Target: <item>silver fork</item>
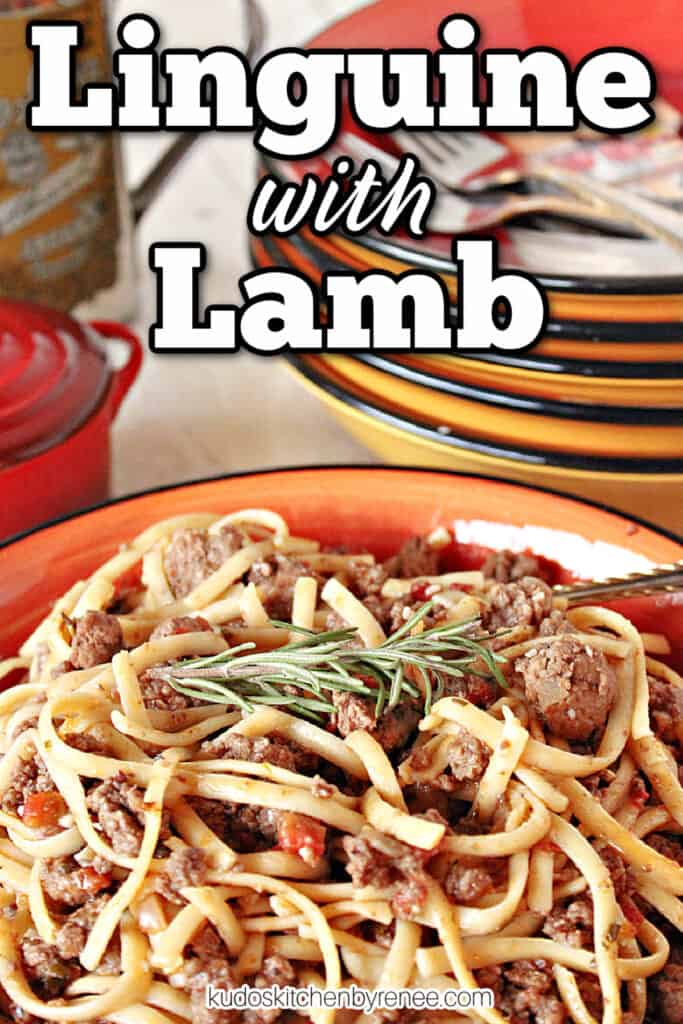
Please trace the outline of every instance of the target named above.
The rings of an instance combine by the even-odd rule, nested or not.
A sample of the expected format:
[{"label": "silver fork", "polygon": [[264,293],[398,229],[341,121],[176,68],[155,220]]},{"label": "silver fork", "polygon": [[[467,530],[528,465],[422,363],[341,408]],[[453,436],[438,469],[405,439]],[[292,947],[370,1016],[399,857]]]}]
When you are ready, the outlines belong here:
[{"label": "silver fork", "polygon": [[[492,193],[483,199],[472,197],[465,192],[450,191],[436,179],[437,199],[429,217],[429,228],[435,232],[448,234],[474,231],[500,224],[516,216],[531,213],[551,213],[576,220],[588,221],[604,228],[606,224],[614,228],[614,222],[608,210],[593,202],[583,202],[573,197],[545,194],[526,196],[513,193]],[[399,159],[364,139],[349,133],[341,133],[336,146],[328,152],[327,157],[332,160],[342,156],[350,156],[357,161],[374,160],[387,177],[393,177],[399,169]]]},{"label": "silver fork", "polygon": [[611,579],[587,582],[578,582],[554,587],[554,592],[568,600],[570,604],[582,603],[592,599],[610,599],[617,597],[643,596],[652,594],[683,591],[683,560],[669,565],[654,567],[650,570]]},{"label": "silver fork", "polygon": [[[523,180],[540,179],[566,190],[582,202],[596,204],[604,217],[632,225],[648,237],[658,238],[679,251],[683,251],[683,216],[639,195],[594,179],[589,176],[544,162],[538,158],[532,159],[513,154],[485,135],[460,132],[430,132],[421,134],[398,131],[392,134],[403,152],[416,155],[424,171],[443,187],[466,194],[470,191],[480,192],[482,187],[509,185]],[[507,166],[496,170],[493,166],[505,157]],[[504,152],[492,154],[491,141]],[[476,178],[476,187],[468,186],[468,182]]]}]

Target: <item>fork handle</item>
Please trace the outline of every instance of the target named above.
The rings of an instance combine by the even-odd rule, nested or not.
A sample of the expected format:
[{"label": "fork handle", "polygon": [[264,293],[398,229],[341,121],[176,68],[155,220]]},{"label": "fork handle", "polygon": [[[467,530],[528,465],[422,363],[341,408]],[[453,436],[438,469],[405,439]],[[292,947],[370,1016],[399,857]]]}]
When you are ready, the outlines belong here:
[{"label": "fork handle", "polygon": [[[585,195],[578,198],[563,195],[521,196],[512,194],[500,206],[500,220],[523,213],[552,213],[574,220],[581,220],[603,226],[615,222],[623,224],[623,217],[603,204],[598,204],[592,196],[588,201]],[[387,175],[395,175],[400,165],[399,160],[393,155],[375,146],[359,136],[342,133],[338,139],[343,148],[332,147],[327,155],[332,159],[349,154],[356,160],[374,160]],[[439,217],[438,203],[430,217],[430,227],[434,230],[449,233],[456,230],[451,217]],[[437,183],[438,197],[446,196],[453,204],[459,201],[464,204],[477,202],[469,195],[459,196],[457,190],[445,190],[443,184]],[[464,208],[462,214],[464,225],[466,214]]]},{"label": "fork handle", "polygon": [[[545,193],[537,195],[519,195],[513,192],[506,203],[511,215],[516,212],[525,213],[555,214],[574,221],[581,221],[597,226],[612,228],[616,225],[624,226],[625,218],[616,208],[592,201],[588,201],[586,194],[569,196],[557,195]],[[506,205],[501,203],[501,209],[505,211]]]},{"label": "fork handle", "polygon": [[539,161],[533,161],[533,175],[560,186],[583,200],[598,202],[615,217],[628,222],[648,237],[659,239],[683,254],[683,216],[637,194],[594,179],[585,175]]},{"label": "fork handle", "polygon": [[648,572],[639,572],[620,578],[613,578],[596,582],[562,585],[554,587],[554,593],[567,599],[570,604],[582,603],[591,598],[627,597],[659,593],[671,592],[683,589],[683,561],[668,566],[658,567]]}]

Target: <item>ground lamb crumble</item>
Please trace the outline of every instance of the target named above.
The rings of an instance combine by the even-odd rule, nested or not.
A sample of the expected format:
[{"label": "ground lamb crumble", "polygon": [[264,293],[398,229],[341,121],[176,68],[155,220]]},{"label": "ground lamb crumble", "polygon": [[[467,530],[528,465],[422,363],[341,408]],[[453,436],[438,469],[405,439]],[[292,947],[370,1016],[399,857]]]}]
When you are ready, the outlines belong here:
[{"label": "ground lamb crumble", "polygon": [[217,738],[203,742],[200,747],[200,756],[209,759],[226,759],[247,761],[257,763],[268,763],[291,771],[308,775],[317,771],[319,764],[319,757],[294,742],[274,734],[266,737],[249,737],[234,733],[225,733]]},{"label": "ground lamb crumble", "polygon": [[523,577],[518,582],[500,583],[493,583],[486,594],[487,606],[482,615],[482,624],[485,630],[493,632],[518,626],[538,625],[552,612],[552,589],[543,581],[533,577]]},{"label": "ground lamb crumble", "polygon": [[357,836],[345,836],[341,843],[348,858],[347,869],[355,887],[371,886],[386,890],[397,916],[408,918],[420,912],[427,897],[429,878],[425,869],[425,856],[423,852],[366,826]]},{"label": "ground lamb crumble", "polygon": [[117,617],[101,611],[90,611],[76,621],[70,656],[70,661],[74,669],[85,669],[110,662],[115,654],[123,648],[123,637],[120,624]]},{"label": "ground lamb crumble", "polygon": [[[119,772],[113,777],[102,782],[89,792],[86,799],[88,808],[94,815],[102,831],[116,852],[128,856],[135,856],[139,853],[144,832],[144,791],[129,781],[123,772]],[[169,811],[165,808],[162,822],[161,839],[167,837],[169,833],[168,823]]]},{"label": "ground lamb crumble", "polygon": [[165,572],[172,591],[176,598],[185,597],[213,573],[219,569],[229,557],[241,549],[246,541],[245,535],[236,527],[228,526],[216,534],[201,529],[182,529],[175,532],[163,558]]},{"label": "ground lamb crumble", "polygon": [[603,729],[616,695],[616,675],[603,653],[569,634],[559,636],[533,647],[514,662],[514,669],[523,681],[526,698],[552,733],[565,739],[579,741],[588,740],[595,733]]},{"label": "ground lamb crumble", "polygon": [[181,894],[182,889],[189,886],[201,886],[205,882],[208,871],[208,865],[206,855],[201,849],[190,847],[184,847],[172,852],[166,864],[163,872],[157,877],[156,886],[157,892],[171,903],[184,904],[185,900]]},{"label": "ground lamb crumble", "polygon": [[335,727],[342,737],[346,737],[352,732],[360,729],[370,732],[386,751],[393,751],[405,745],[411,735],[416,729],[421,716],[419,705],[415,701],[406,700],[392,709],[385,711],[378,720],[375,715],[375,703],[371,699],[341,691],[333,691],[332,700],[335,707]]}]

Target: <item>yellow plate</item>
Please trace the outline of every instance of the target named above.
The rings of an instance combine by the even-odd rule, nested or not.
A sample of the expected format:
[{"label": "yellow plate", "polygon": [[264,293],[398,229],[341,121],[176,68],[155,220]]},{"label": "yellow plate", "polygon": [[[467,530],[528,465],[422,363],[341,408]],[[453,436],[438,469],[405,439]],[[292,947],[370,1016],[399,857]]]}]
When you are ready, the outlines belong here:
[{"label": "yellow plate", "polygon": [[683,473],[653,474],[596,472],[517,463],[510,459],[457,450],[382,422],[326,393],[290,365],[290,369],[304,387],[324,404],[343,427],[358,440],[388,463],[455,470],[473,473],[494,475],[506,479],[552,489],[574,496],[605,503],[625,512],[645,518],[678,533],[683,532]]},{"label": "yellow plate", "polygon": [[415,417],[436,427],[445,426],[455,430],[464,429],[468,435],[490,442],[556,452],[617,458],[674,459],[683,457],[683,413],[677,425],[649,425],[608,423],[574,419],[562,419],[544,415],[500,408],[480,402],[449,395],[406,381],[348,357],[336,356],[309,357],[311,364],[324,373],[330,368],[345,381],[366,391],[370,401],[403,416]]}]

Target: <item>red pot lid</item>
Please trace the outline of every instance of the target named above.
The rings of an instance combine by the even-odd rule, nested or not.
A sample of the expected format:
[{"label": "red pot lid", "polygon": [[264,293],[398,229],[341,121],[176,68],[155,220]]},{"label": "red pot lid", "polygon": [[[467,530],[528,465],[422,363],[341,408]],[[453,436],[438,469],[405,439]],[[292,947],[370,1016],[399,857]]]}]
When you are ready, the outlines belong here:
[{"label": "red pot lid", "polygon": [[110,373],[105,355],[98,345],[96,333],[67,315],[29,303],[2,300],[0,304],[0,464],[12,463],[32,456],[64,439],[87,419],[101,400],[109,381]]}]

